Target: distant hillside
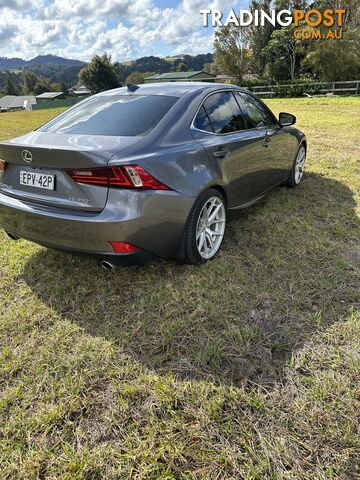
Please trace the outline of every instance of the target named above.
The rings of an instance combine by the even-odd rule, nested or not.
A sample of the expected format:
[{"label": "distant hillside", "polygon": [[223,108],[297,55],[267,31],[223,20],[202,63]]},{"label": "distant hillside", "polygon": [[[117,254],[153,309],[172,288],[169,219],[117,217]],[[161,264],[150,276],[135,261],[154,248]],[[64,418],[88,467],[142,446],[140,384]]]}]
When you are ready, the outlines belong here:
[{"label": "distant hillside", "polygon": [[39,55],[32,59],[27,61],[20,58],[12,58],[0,57],[0,71],[3,71],[16,69],[33,67],[35,65],[57,65],[66,67],[81,66],[85,65],[85,62],[79,61],[80,60],[69,59],[53,55]]},{"label": "distant hillside", "polygon": [[69,67],[72,66],[82,66],[86,63],[78,60],[69,59],[53,55],[40,55],[26,62],[26,67],[30,67],[34,65],[60,65]]},{"label": "distant hillside", "polygon": [[[70,59],[53,55],[39,55],[34,58],[27,61],[20,58],[8,58],[0,57],[0,90],[2,87],[6,78],[10,78],[15,85],[19,85],[21,81],[21,70],[31,70],[39,76],[46,78],[51,82],[60,83],[62,90],[66,90],[78,82],[78,77],[80,70],[87,64],[78,60]],[[203,70],[205,63],[213,63],[213,54],[209,53],[194,56],[183,54],[162,58],[154,56],[143,57],[133,61],[124,62],[120,64],[121,75],[120,80],[122,83],[133,72],[139,72],[166,73],[176,69],[180,63],[185,63],[189,70]]]},{"label": "distant hillside", "polygon": [[78,80],[78,75],[84,64],[78,65],[70,66],[54,64],[33,64],[24,68],[25,70],[29,70],[35,73],[39,76],[47,78],[52,82],[56,82],[60,83],[69,88],[75,84]]},{"label": "distant hillside", "polygon": [[194,70],[196,71],[203,70],[205,63],[212,63],[214,58],[213,54],[209,53],[207,54],[201,54],[194,56],[185,54],[162,58],[153,56],[143,57],[133,61],[120,64],[121,72],[121,81],[124,81],[126,77],[135,71],[143,72],[166,73],[170,71],[180,63],[185,63],[189,70]]},{"label": "distant hillside", "polygon": [[18,58],[12,58],[0,57],[0,71],[3,70],[9,70],[22,68],[26,63],[26,61],[22,59]]}]

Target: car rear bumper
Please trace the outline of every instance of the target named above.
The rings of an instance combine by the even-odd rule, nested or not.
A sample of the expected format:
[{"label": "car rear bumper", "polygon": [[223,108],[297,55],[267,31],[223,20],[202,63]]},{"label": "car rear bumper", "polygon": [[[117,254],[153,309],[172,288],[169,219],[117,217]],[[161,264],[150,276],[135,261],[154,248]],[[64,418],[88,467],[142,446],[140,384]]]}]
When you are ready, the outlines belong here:
[{"label": "car rear bumper", "polygon": [[[0,193],[0,226],[14,235],[51,248],[105,257],[111,256],[115,260],[113,249],[108,242],[113,241],[125,242],[133,244],[151,256],[158,256],[165,257],[176,256],[180,248],[186,221],[195,199],[172,191],[139,191],[110,189],[106,206],[100,213],[93,213],[47,207],[28,203]],[[142,256],[140,251],[136,254],[116,255],[125,261],[128,257],[135,259]]]},{"label": "car rear bumper", "polygon": [[152,261],[159,257],[147,251],[141,249],[130,253],[119,254],[117,253],[110,253],[104,252],[100,253],[88,252],[77,252],[73,250],[69,250],[62,248],[56,248],[56,250],[74,255],[83,257],[85,256],[89,256],[93,259],[97,259],[101,262],[105,261],[113,266],[119,266],[142,265]]}]

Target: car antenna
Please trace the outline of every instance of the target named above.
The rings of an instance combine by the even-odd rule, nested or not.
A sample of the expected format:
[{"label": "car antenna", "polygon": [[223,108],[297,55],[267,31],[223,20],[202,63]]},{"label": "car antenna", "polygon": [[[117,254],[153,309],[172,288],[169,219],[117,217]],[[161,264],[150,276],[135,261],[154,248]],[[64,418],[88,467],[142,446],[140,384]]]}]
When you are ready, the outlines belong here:
[{"label": "car antenna", "polygon": [[127,86],[127,90],[131,92],[134,92],[140,88],[140,86],[133,83],[128,83]]}]

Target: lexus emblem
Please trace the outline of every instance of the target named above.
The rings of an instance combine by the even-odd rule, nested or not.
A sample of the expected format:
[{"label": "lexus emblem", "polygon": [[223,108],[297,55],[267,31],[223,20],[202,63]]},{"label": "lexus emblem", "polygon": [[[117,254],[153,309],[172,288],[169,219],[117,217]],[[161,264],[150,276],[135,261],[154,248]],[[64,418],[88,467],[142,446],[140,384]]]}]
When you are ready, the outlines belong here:
[{"label": "lexus emblem", "polygon": [[21,154],[22,159],[27,163],[31,163],[33,159],[33,156],[31,152],[27,150],[23,150]]}]

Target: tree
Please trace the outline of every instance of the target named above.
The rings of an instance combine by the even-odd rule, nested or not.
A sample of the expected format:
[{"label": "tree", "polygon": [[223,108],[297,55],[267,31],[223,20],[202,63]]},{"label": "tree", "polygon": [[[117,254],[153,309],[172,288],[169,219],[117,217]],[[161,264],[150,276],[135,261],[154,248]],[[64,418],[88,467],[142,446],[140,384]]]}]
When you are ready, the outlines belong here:
[{"label": "tree", "polygon": [[50,91],[55,92],[62,92],[66,91],[66,87],[65,90],[62,85],[60,83],[56,82],[52,82],[50,85]]},{"label": "tree", "polygon": [[[250,65],[252,72],[260,76],[268,75],[276,79],[283,80],[291,78],[300,71],[299,55],[304,47],[298,43],[291,42],[293,31],[291,27],[282,27],[277,24],[274,26],[269,22],[265,22],[264,26],[257,26],[253,24],[247,27],[247,35],[249,47],[252,53]],[[252,0],[249,6],[249,10],[254,13],[257,10],[262,10],[269,15],[272,9],[277,12],[281,10],[305,9],[309,8],[306,0],[298,0],[295,2],[291,0]]]},{"label": "tree", "polygon": [[51,91],[51,84],[49,79],[37,75],[33,72],[25,69],[22,73],[22,89],[24,94],[28,94],[39,95],[44,92]]},{"label": "tree", "polygon": [[359,0],[315,0],[311,6],[311,7],[322,11],[327,8],[334,9],[345,9],[345,14],[343,20],[343,25],[345,29],[352,29],[360,26],[360,5]]},{"label": "tree", "polygon": [[172,70],[175,72],[185,72],[189,71],[189,69],[187,65],[183,62],[181,62],[175,65],[174,66]]},{"label": "tree", "polygon": [[33,93],[35,86],[38,82],[38,77],[34,72],[27,70],[23,70],[22,75],[21,81],[23,89],[23,93],[25,94],[29,94]]},{"label": "tree", "polygon": [[301,42],[293,38],[295,28],[292,24],[289,27],[285,27],[273,31],[271,35],[270,40],[267,46],[264,50],[267,60],[267,70],[271,79],[282,81],[289,79],[293,81],[300,65],[300,57],[305,55]]},{"label": "tree", "polygon": [[17,88],[9,78],[6,78],[2,89],[2,93],[5,95],[17,95]]},{"label": "tree", "polygon": [[[263,76],[268,59],[265,50],[270,40],[271,35],[275,27],[270,22],[266,22],[264,26],[260,26],[250,25],[247,30],[247,34],[249,47],[252,53],[251,60],[251,71],[259,76]],[[249,9],[252,13],[256,10],[263,10],[270,15],[271,5],[271,0],[252,0],[249,6]]]},{"label": "tree", "polygon": [[121,84],[119,80],[120,74],[120,66],[118,62],[111,62],[111,56],[105,53],[104,55],[100,56],[96,55],[86,67],[81,70],[79,74],[80,82],[84,84],[92,93],[98,93],[107,90],[119,87]]},{"label": "tree", "polygon": [[328,82],[353,80],[360,77],[360,30],[355,29],[344,32],[342,40],[323,40],[319,42],[311,48],[305,59],[306,64],[310,66],[317,77],[324,81]]},{"label": "tree", "polygon": [[39,95],[46,92],[51,91],[51,86],[49,80],[44,78],[38,77],[38,81],[33,88],[32,93],[35,95]]},{"label": "tree", "polygon": [[208,63],[204,64],[202,71],[215,75],[218,75],[223,73],[219,66],[214,62],[210,63]]},{"label": "tree", "polygon": [[183,55],[182,58],[179,63],[182,62],[186,64],[189,70],[196,71],[204,70],[203,69],[203,67],[205,63],[212,63],[214,59],[214,58],[213,54],[209,53],[207,54],[200,54],[195,56],[187,55]]},{"label": "tree", "polygon": [[126,85],[130,83],[139,84],[143,84],[146,77],[148,77],[154,74],[153,72],[142,72],[134,71],[127,77],[124,83]]},{"label": "tree", "polygon": [[246,32],[245,28],[231,24],[216,31],[214,44],[215,50],[215,62],[221,70],[228,74],[233,76],[239,83],[243,80],[243,75],[249,71],[249,65],[251,56],[247,44]]},{"label": "tree", "polygon": [[[331,28],[323,26],[319,26],[323,39],[309,43],[308,53],[305,58],[305,64],[309,66],[319,79],[330,82],[335,81],[344,81],[357,79],[360,75],[360,5],[357,0],[347,0],[346,2],[337,0],[332,8],[342,8],[346,7],[343,26],[343,35],[342,39],[324,39]],[[323,9],[329,6],[325,0],[317,0],[313,8]]]}]

